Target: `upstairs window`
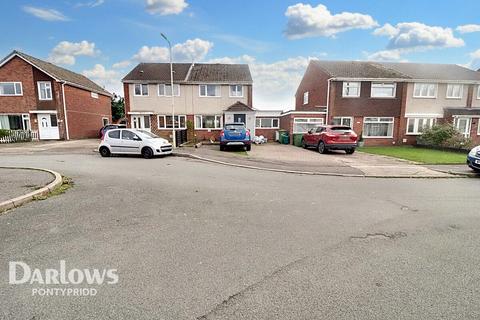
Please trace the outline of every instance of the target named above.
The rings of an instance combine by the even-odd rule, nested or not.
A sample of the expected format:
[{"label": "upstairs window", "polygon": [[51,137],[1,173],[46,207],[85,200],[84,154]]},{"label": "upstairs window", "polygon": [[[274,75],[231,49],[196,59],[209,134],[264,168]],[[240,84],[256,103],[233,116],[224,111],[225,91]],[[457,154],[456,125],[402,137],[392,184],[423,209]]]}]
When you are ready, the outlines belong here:
[{"label": "upstairs window", "polygon": [[148,84],[135,84],[134,91],[134,95],[137,96],[148,96]]},{"label": "upstairs window", "polygon": [[38,88],[39,100],[52,100],[52,93],[51,82],[47,81],[42,81],[38,82]]},{"label": "upstairs window", "polygon": [[305,105],[309,103],[309,92],[307,91],[308,92],[304,92],[303,97],[303,104]]},{"label": "upstairs window", "polygon": [[459,84],[448,84],[447,87],[446,98],[451,99],[461,99],[463,95],[463,85]]},{"label": "upstairs window", "polygon": [[95,99],[98,99],[99,97],[99,95],[97,93],[93,92],[91,92],[91,97]]},{"label": "upstairs window", "polygon": [[414,86],[414,90],[413,97],[416,98],[436,98],[437,92],[437,85],[433,83],[415,83]]},{"label": "upstairs window", "polygon": [[382,98],[394,98],[396,94],[396,83],[382,83],[372,82],[371,87],[371,97]]},{"label": "upstairs window", "polygon": [[231,85],[230,88],[230,97],[243,97],[243,86],[241,85]]},{"label": "upstairs window", "polygon": [[20,96],[23,94],[21,82],[0,82],[0,96]]},{"label": "upstairs window", "polygon": [[343,82],[343,86],[342,95],[344,97],[359,97],[360,95],[361,83],[359,82]]},{"label": "upstairs window", "polygon": [[[172,95],[171,84],[159,84],[158,89],[158,95],[161,96],[170,96]],[[178,84],[174,84],[173,86],[174,90],[174,96],[180,96],[180,87]]]},{"label": "upstairs window", "polygon": [[220,91],[220,86],[218,85],[200,85],[199,88],[199,93],[200,97],[219,97],[221,96]]}]

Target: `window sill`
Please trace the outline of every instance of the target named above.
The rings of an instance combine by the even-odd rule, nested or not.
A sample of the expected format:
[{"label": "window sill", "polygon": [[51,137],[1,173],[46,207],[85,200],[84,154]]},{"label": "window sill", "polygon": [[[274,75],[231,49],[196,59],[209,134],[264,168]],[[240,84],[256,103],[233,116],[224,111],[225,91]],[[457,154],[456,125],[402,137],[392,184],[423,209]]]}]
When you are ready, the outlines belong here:
[{"label": "window sill", "polygon": [[446,99],[451,100],[461,100],[464,98],[462,97],[446,97]]},{"label": "window sill", "polygon": [[397,98],[396,96],[390,97],[372,97],[371,95],[370,99],[391,99],[389,100],[397,99]]},{"label": "window sill", "polygon": [[423,97],[413,96],[414,99],[435,99],[438,97]]},{"label": "window sill", "polygon": [[344,95],[340,96],[343,98],[348,98],[346,99],[353,98],[360,98],[360,96],[342,96]]}]

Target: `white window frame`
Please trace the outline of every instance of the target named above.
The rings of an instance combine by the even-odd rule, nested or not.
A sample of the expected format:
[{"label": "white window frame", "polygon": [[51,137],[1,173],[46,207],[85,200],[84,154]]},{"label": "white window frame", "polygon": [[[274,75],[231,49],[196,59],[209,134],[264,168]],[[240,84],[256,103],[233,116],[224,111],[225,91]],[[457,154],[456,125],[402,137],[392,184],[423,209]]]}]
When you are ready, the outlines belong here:
[{"label": "white window frame", "polygon": [[[167,95],[166,92],[166,88],[167,86],[171,86],[171,84],[158,84],[157,91],[158,96],[171,97],[171,95]],[[174,82],[174,88],[177,87],[178,89],[177,95],[176,93],[175,95],[175,90],[173,90],[173,95],[177,97],[180,96],[180,89],[181,89],[179,84],[175,84]],[[160,88],[163,87],[163,93],[165,94],[160,94]]]},{"label": "white window frame", "polygon": [[[219,114],[211,115],[205,114],[201,114],[203,115],[196,114],[194,117],[194,125],[196,130],[221,130],[223,127],[223,116]],[[214,116],[215,118],[214,124],[215,123],[216,125],[218,121],[219,126],[218,127],[210,128],[203,128],[203,117],[205,117],[206,116]],[[200,125],[199,123],[198,118],[200,118]]]},{"label": "white window frame", "polygon": [[[372,82],[371,85],[371,97],[373,98],[388,99],[395,98],[396,96],[396,91],[397,83],[393,82]],[[374,95],[374,88],[383,88],[387,87],[390,88],[393,84],[393,95],[389,96]]]},{"label": "white window frame", "polygon": [[[424,128],[429,129],[436,124],[436,118],[432,117],[408,117],[407,120],[406,131],[406,135],[421,135],[422,133],[423,132],[419,132],[419,121],[422,120],[423,122],[427,121],[427,123],[426,127],[424,124]],[[410,121],[414,121],[414,125],[413,132],[409,132],[409,125]]]},{"label": "white window frame", "polygon": [[[44,101],[49,101],[53,100],[53,94],[52,85],[50,81],[39,81],[37,82],[38,94],[39,100]],[[47,98],[42,99],[42,92],[41,85],[44,84],[45,84],[45,97]],[[48,91],[49,89],[50,96],[47,95]]]},{"label": "white window frame", "polygon": [[[221,86],[217,84],[201,84],[203,85],[199,85],[199,97],[206,98],[216,98],[221,97]],[[207,87],[210,86],[215,86],[215,96],[210,96],[209,97]],[[205,95],[202,95],[201,93],[202,89],[200,88],[205,87]]]},{"label": "white window frame", "polygon": [[[256,123],[255,125],[257,129],[278,129],[279,127],[280,122],[279,118],[273,117],[257,117],[256,119]],[[270,120],[271,125],[263,127],[261,122],[263,122],[260,120]],[[273,124],[275,120],[277,121],[277,125],[275,127]]]},{"label": "white window frame", "polygon": [[[229,97],[233,98],[235,97],[240,98],[244,97],[244,93],[243,92],[244,90],[243,85],[230,85],[229,88]],[[240,88],[240,95],[238,95],[238,88]],[[234,88],[235,88],[235,90],[231,90]]]},{"label": "white window frame", "polygon": [[[134,96],[140,97],[144,97],[149,96],[149,85],[144,83],[135,83],[133,89]],[[140,94],[136,94],[136,86],[139,85],[140,87]],[[142,94],[144,93],[143,86],[146,86],[147,90],[146,89],[146,94]]]},{"label": "white window frame", "polygon": [[[393,138],[395,128],[394,125],[394,117],[368,117],[364,117],[363,122],[362,134],[363,138],[376,138],[380,139],[384,138],[385,139],[389,139]],[[366,130],[365,129],[365,124],[374,124],[376,123],[388,123],[392,125],[391,136],[369,136],[365,135]],[[391,121],[381,121],[382,118],[385,119],[391,119]],[[377,121],[369,120],[367,122],[367,119],[378,119]]]},{"label": "white window frame", "polygon": [[[471,117],[459,116],[454,116],[454,126],[464,137],[469,138],[471,135],[472,118]],[[467,120],[467,127],[465,132],[460,131],[458,125],[458,121],[461,120]]]},{"label": "white window frame", "polygon": [[[420,83],[414,83],[413,94],[413,98],[426,99],[435,99],[437,98],[438,90],[438,84],[434,83],[424,83],[418,82]],[[434,95],[432,96],[428,95],[425,96],[421,95],[417,95],[415,94],[416,90],[417,87],[422,85],[433,85],[434,87]],[[427,90],[427,94],[428,94],[428,88]],[[421,89],[420,92],[422,91]]]},{"label": "white window frame", "polygon": [[[459,100],[463,98],[463,94],[464,86],[463,84],[447,84],[446,93],[446,99],[457,99]],[[449,96],[448,91],[449,93],[449,88],[455,86],[460,86],[460,88],[459,92],[460,96],[456,97],[457,96]]]},{"label": "white window frame", "polygon": [[[342,97],[345,98],[356,98],[360,97],[361,93],[361,84],[363,84],[359,81],[344,81],[342,87]],[[347,95],[345,94],[346,90],[347,89],[353,85],[354,84],[358,84],[358,90],[357,95]]]},{"label": "white window frame", "polygon": [[[157,125],[158,129],[166,129],[170,130],[173,129],[166,126],[166,117],[171,117],[171,115],[158,115],[157,118]],[[186,126],[187,119],[186,115],[175,115],[176,119],[177,117],[178,127],[173,128],[175,129],[184,129],[188,128]],[[180,126],[180,122],[181,124],[180,118],[184,118],[184,121],[183,121],[185,125],[181,127]],[[162,128],[160,125],[160,118],[164,118],[163,119],[164,126]]]},{"label": "white window frame", "polygon": [[[0,85],[5,84],[13,84],[14,88],[14,94],[0,94],[0,96],[23,96],[23,91],[22,82],[10,82],[6,81],[8,82],[0,82]],[[18,83],[20,86],[20,93],[17,93],[16,86]]]},{"label": "white window frame", "polygon": [[341,120],[339,125],[341,125],[345,126],[345,124],[343,123],[345,119],[346,119],[350,120],[351,126],[350,126],[353,130],[354,118],[355,117],[345,117],[341,116],[343,117],[333,117],[332,120],[337,119]]},{"label": "white window frame", "polygon": [[302,124],[312,125],[312,127],[314,127],[324,125],[324,119],[322,118],[294,118],[293,129],[293,133],[306,133],[309,131],[298,131],[295,124],[301,123]]},{"label": "white window frame", "polygon": [[98,99],[99,97],[98,93],[92,92],[91,93],[91,97],[95,99]]},{"label": "white window frame", "polygon": [[309,103],[309,91],[307,91],[303,93],[303,105],[305,105]]},{"label": "white window frame", "polygon": [[477,88],[477,100],[480,100],[480,84]]},{"label": "white window frame", "polygon": [[[109,124],[109,118],[107,117],[102,117],[102,122],[103,126],[105,126]],[[106,124],[105,122],[106,119]]]}]

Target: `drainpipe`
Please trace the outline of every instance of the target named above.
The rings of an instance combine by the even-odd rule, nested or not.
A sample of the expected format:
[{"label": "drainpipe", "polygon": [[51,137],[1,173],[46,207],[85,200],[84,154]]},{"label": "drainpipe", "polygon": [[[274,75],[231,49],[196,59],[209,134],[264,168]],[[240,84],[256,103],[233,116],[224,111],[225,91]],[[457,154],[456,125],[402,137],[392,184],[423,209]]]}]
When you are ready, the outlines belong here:
[{"label": "drainpipe", "polygon": [[331,80],[333,80],[333,78],[329,78],[327,81],[327,96],[326,113],[325,124],[328,124],[329,104],[330,96],[331,83]]},{"label": "drainpipe", "polygon": [[63,104],[64,120],[66,136],[66,140],[70,140],[69,135],[69,130],[67,113],[66,106],[65,96],[65,92],[64,85],[65,87],[65,82],[62,82],[62,96]]}]

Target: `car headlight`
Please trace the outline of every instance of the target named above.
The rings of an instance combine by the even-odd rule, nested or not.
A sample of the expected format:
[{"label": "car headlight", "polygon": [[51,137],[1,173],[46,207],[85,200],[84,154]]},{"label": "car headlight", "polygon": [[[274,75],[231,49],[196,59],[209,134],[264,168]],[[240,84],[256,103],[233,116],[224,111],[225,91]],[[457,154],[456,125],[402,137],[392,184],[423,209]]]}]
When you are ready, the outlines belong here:
[{"label": "car headlight", "polygon": [[480,146],[478,146],[476,147],[470,150],[472,151],[469,152],[469,156],[477,156],[477,152],[479,152],[480,150]]}]

